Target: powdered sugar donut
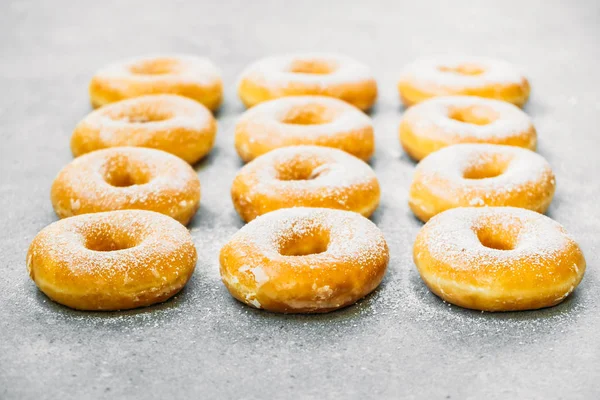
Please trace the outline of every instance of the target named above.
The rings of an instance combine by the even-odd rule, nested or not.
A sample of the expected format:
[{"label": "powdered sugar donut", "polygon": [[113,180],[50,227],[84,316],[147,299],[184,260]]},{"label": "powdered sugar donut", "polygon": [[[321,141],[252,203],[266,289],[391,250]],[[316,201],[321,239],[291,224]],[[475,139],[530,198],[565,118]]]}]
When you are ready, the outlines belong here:
[{"label": "powdered sugar donut", "polygon": [[584,274],[586,263],[582,252],[577,244],[558,223],[545,216],[528,210],[510,207],[470,208],[450,209],[430,220],[418,233],[414,246],[414,261],[423,280],[432,292],[446,301],[462,307],[488,311],[506,311],[535,309],[556,305],[565,299],[579,284]]},{"label": "powdered sugar donut", "polygon": [[352,106],[340,100],[323,96],[292,96],[269,101],[260,104],[245,112],[237,123],[235,130],[235,144],[237,152],[244,161],[249,161],[276,148],[294,145],[317,145],[338,148],[356,156],[366,161],[371,157],[374,151],[374,137],[371,119],[359,110]]},{"label": "powdered sugar donut", "polygon": [[431,153],[449,145],[460,143],[485,143],[511,145],[535,150],[537,139],[536,131],[531,120],[521,109],[507,102],[471,96],[445,96],[430,99],[408,109],[404,115],[399,128],[400,141],[405,151],[414,159],[419,160]]},{"label": "powdered sugar donut", "polygon": [[56,214],[61,218],[80,214],[127,209],[142,209],[154,211],[173,217],[183,224],[187,224],[199,207],[200,195],[200,182],[194,170],[182,160],[168,153],[154,149],[127,147],[118,147],[88,153],[74,160],[60,171],[51,188],[51,198]]},{"label": "powdered sugar donut", "polygon": [[76,157],[91,151],[110,147],[131,146],[156,148],[173,154],[192,164],[204,157],[213,147],[217,126],[215,119],[208,109],[198,102],[177,95],[147,95],[110,104],[89,114],[77,125],[71,139],[71,150]]},{"label": "powdered sugar donut", "polygon": [[189,232],[181,224],[166,216],[154,212],[139,210],[125,210],[82,215],[55,222],[44,229],[35,237],[29,248],[27,262],[28,273],[40,290],[53,300],[69,307],[82,310],[119,310],[146,306],[167,300],[183,288],[193,273],[196,264],[197,254]]},{"label": "powdered sugar donut", "polygon": [[158,55],[131,59],[111,64],[98,71],[93,77],[89,87],[89,91],[93,107],[99,107],[116,101],[148,94],[176,94],[193,99],[201,103],[211,110],[217,109],[222,102],[222,81],[220,72],[214,64],[205,58],[189,55]]},{"label": "powdered sugar donut", "polygon": [[282,208],[299,207],[324,207],[354,211],[368,217],[372,214],[379,204],[380,192],[379,184],[374,172],[367,164],[355,157],[337,149],[315,146],[293,146],[274,150],[254,160],[242,168],[235,177],[231,190],[231,194],[234,206],[244,220],[249,221],[260,215]]},{"label": "powdered sugar donut", "polygon": [[385,273],[389,258],[389,251],[382,233],[372,222],[356,213],[338,210],[315,208],[294,208],[275,211],[264,215],[251,222],[238,231],[222,249],[220,255],[221,275],[224,283],[234,298],[253,307],[284,313],[309,313],[326,312],[350,305],[374,290],[380,283]]},{"label": "powdered sugar donut", "polygon": [[302,54],[289,54],[273,56],[262,59],[252,64],[242,73],[238,87],[238,93],[242,101],[247,107],[251,107],[259,103],[279,97],[298,95],[322,95],[339,98],[363,110],[369,109],[375,101],[377,96],[377,83],[368,67],[349,57],[340,55],[319,53],[304,53]]},{"label": "powdered sugar donut", "polygon": [[525,208],[542,213],[546,211],[552,200],[555,189],[555,177],[549,164],[543,157],[529,150],[511,146],[479,144],[459,144],[444,148],[426,157],[417,166],[409,192],[409,206],[418,218],[424,221],[441,212],[451,208],[474,206],[511,206]]},{"label": "powdered sugar donut", "polygon": [[517,68],[508,62],[480,57],[444,57],[439,59],[424,59],[414,62],[403,69],[398,85],[401,98],[405,105],[409,106],[420,102],[432,97],[448,95],[469,95],[496,99],[506,101],[522,107],[529,97],[530,89],[529,82]]}]

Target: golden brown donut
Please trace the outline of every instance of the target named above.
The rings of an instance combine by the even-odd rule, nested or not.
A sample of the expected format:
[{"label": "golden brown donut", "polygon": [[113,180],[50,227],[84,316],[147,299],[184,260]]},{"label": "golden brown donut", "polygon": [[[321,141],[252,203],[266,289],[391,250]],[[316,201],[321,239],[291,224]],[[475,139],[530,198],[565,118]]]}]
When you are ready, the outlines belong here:
[{"label": "golden brown donut", "polygon": [[60,171],[52,184],[51,199],[56,214],[61,218],[82,214],[125,209],[142,209],[154,211],[173,217],[183,224],[187,224],[198,210],[200,199],[200,182],[194,170],[182,160],[168,153],[152,149],[128,147],[117,147],[89,153],[74,160]]},{"label": "golden brown donut", "polygon": [[31,278],[43,293],[56,302],[72,308],[83,310],[117,310],[141,307],[165,301],[181,290],[190,278],[195,268],[197,254],[189,232],[175,220],[158,213],[140,210],[125,210],[82,215],[58,221],[45,228],[33,239],[27,255],[27,267]]},{"label": "golden brown donut", "polygon": [[302,207],[322,207],[353,211],[369,217],[379,205],[380,189],[376,175],[367,164],[355,157],[340,150],[317,146],[292,146],[274,150],[259,157],[242,168],[235,177],[231,190],[232,201],[240,216],[247,222],[258,216],[281,208]]},{"label": "golden brown donut", "polygon": [[404,68],[399,79],[398,88],[402,101],[407,107],[433,97],[451,95],[469,95],[495,99],[509,102],[521,107],[525,104],[529,96],[530,90],[529,82],[516,67],[509,63],[504,61],[478,57],[446,57],[438,59],[424,59],[413,62]]},{"label": "golden brown donut", "polygon": [[356,213],[338,210],[318,208],[295,208],[278,210],[264,215],[244,226],[221,250],[220,259],[222,280],[234,298],[253,307],[281,313],[318,313],[332,311],[352,304],[372,291],[379,285],[385,273],[389,258],[389,251],[382,233],[372,222]]},{"label": "golden brown donut", "polygon": [[402,119],[399,129],[400,141],[404,149],[413,159],[420,160],[429,154],[449,145],[461,143],[484,143],[510,145],[535,150],[537,139],[536,131],[530,118],[520,109],[512,104],[506,102],[472,96],[445,96],[429,99],[408,109]]},{"label": "golden brown donut", "polygon": [[260,104],[245,112],[236,125],[235,132],[235,143],[236,149],[241,158],[247,162],[276,148],[295,145],[317,145],[338,148],[356,156],[366,161],[372,156],[375,146],[372,122],[369,117],[354,107],[340,100],[323,96],[294,96],[268,101]]},{"label": "golden brown donut", "polygon": [[489,206],[511,206],[529,209],[541,213],[545,212],[552,200],[555,189],[555,177],[549,164],[543,157],[529,150],[511,146],[479,144],[459,144],[444,148],[428,156],[417,165],[409,192],[409,206],[416,216],[424,222],[437,214],[451,208],[472,206],[476,207]]},{"label": "golden brown donut", "polygon": [[577,244],[558,223],[543,215],[529,210],[510,207],[498,207],[478,208],[468,207],[449,210],[431,219],[418,233],[414,246],[414,261],[423,280],[432,292],[447,302],[466,308],[488,311],[510,311],[536,309],[556,305],[565,299],[579,284],[584,274],[586,263],[583,255]]},{"label": "golden brown donut", "polygon": [[209,153],[213,146],[217,128],[216,120],[207,108],[195,101],[176,95],[147,95],[110,104],[92,112],[77,125],[71,139],[71,149],[75,157],[96,150],[111,147],[130,146],[156,148],[173,154],[192,164],[196,162]]},{"label": "golden brown donut", "polygon": [[322,95],[338,98],[364,110],[370,109],[377,97],[377,84],[369,68],[350,57],[332,54],[314,53],[303,53],[301,54],[289,54],[266,57],[250,65],[241,75],[238,86],[238,93],[241,100],[247,107],[251,107],[262,102],[286,96],[309,95]]},{"label": "golden brown donut", "polygon": [[175,94],[190,98],[201,103],[211,110],[216,110],[222,102],[222,81],[220,72],[214,64],[205,58],[189,55],[157,55],[125,60],[108,65],[97,72],[93,77],[90,83],[89,90],[92,106],[96,108],[117,101],[149,94]]}]

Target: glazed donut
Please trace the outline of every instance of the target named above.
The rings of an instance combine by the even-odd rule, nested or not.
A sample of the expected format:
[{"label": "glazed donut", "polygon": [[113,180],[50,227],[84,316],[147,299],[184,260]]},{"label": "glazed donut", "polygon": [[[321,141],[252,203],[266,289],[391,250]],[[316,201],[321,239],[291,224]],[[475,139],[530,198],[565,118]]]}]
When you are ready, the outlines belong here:
[{"label": "glazed donut", "polygon": [[333,54],[308,53],[304,54],[290,54],[267,57],[252,64],[242,73],[238,86],[238,93],[241,100],[248,108],[265,101],[286,96],[303,95],[323,95],[341,99],[363,110],[370,109],[377,97],[377,84],[369,68],[363,64],[349,57]]},{"label": "glazed donut", "polygon": [[577,244],[558,223],[543,215],[528,210],[510,207],[478,208],[468,207],[449,210],[431,219],[418,233],[414,247],[414,261],[423,280],[432,292],[447,302],[466,308],[488,311],[510,311],[536,309],[556,305],[565,299],[579,284],[584,274],[586,263],[583,255]]},{"label": "glazed donut", "polygon": [[183,224],[187,224],[198,209],[200,200],[200,182],[194,170],[181,159],[162,151],[144,148],[122,147],[95,151],[75,159],[61,170],[53,182],[51,190],[51,200],[56,214],[61,218],[82,214],[125,209],[141,209],[155,211],[172,217]]},{"label": "glazed donut", "polygon": [[180,224],[174,220],[158,213],[140,210],[125,210],[82,215],[58,221],[45,228],[33,239],[27,255],[27,267],[31,278],[42,292],[56,302],[75,309],[86,310],[118,310],[142,307],[165,301],[181,290],[191,277],[197,260],[197,254],[189,232]]},{"label": "glazed donut", "polygon": [[555,177],[549,164],[543,157],[529,150],[511,146],[479,144],[459,144],[444,148],[428,156],[417,165],[409,193],[409,205],[414,214],[424,222],[444,210],[458,207],[511,206],[529,209],[543,214],[552,201],[555,189]]},{"label": "glazed donut", "polygon": [[149,94],[175,94],[190,98],[201,103],[211,110],[216,110],[222,102],[222,81],[220,72],[214,64],[205,58],[189,55],[162,55],[137,58],[111,64],[98,71],[92,78],[89,88],[92,106],[96,108],[117,101]]},{"label": "glazed donut", "polygon": [[388,247],[382,233],[372,222],[356,213],[338,210],[318,208],[295,208],[278,210],[264,215],[249,223],[236,233],[220,252],[221,278],[234,298],[253,307],[281,313],[318,313],[332,311],[352,304],[368,294],[378,286],[385,274],[389,257]]},{"label": "glazed donut", "polygon": [[430,99],[408,109],[404,115],[399,128],[400,141],[405,151],[415,160],[420,160],[429,154],[449,145],[460,143],[485,143],[511,145],[535,150],[537,139],[536,131],[531,120],[521,109],[507,102],[471,96],[449,96]]},{"label": "glazed donut", "polygon": [[378,206],[380,197],[380,187],[375,173],[366,163],[340,150],[317,146],[292,146],[271,151],[246,165],[237,174],[232,184],[231,195],[235,209],[245,221],[250,221],[258,216],[281,208],[302,207],[319,207],[339,209],[357,212],[366,217],[370,216]]},{"label": "glazed donut", "polygon": [[173,154],[192,164],[201,159],[212,149],[218,124],[208,109],[198,102],[176,95],[148,95],[121,101],[107,105],[89,114],[77,125],[71,139],[71,150],[76,157],[91,151],[111,147],[130,146],[156,148]]},{"label": "glazed donut", "polygon": [[405,67],[402,72],[399,80],[398,87],[401,99],[407,107],[432,97],[450,95],[470,95],[506,101],[521,107],[525,104],[529,96],[530,90],[529,82],[516,67],[508,62],[478,57],[446,57],[438,60],[430,59],[419,60]]},{"label": "glazed donut", "polygon": [[372,121],[369,117],[351,105],[338,99],[322,96],[294,96],[264,102],[246,111],[235,126],[235,146],[238,153],[243,160],[247,162],[276,148],[294,145],[317,145],[338,148],[366,161],[371,157],[374,151],[375,145]]}]

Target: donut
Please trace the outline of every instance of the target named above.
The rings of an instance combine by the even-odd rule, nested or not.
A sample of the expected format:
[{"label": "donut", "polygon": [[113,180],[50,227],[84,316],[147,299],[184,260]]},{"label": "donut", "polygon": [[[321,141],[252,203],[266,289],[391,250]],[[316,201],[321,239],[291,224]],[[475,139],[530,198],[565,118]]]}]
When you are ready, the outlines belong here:
[{"label": "donut", "polygon": [[529,96],[530,90],[529,82],[516,67],[505,61],[479,57],[446,57],[439,59],[424,59],[416,61],[408,65],[403,69],[398,84],[398,88],[402,101],[407,107],[433,97],[451,95],[469,95],[495,99],[509,102],[521,107],[525,104]]},{"label": "donut", "polygon": [[55,302],[80,310],[120,310],[147,306],[167,300],[181,290],[189,280],[195,268],[197,254],[190,234],[183,226],[171,218],[155,212],[140,210],[124,210],[81,215],[55,222],[40,231],[31,244],[27,256],[27,266],[30,277],[42,292]]},{"label": "donut", "polygon": [[432,218],[418,233],[414,246],[414,261],[422,279],[432,292],[447,302],[466,308],[487,311],[512,311],[534,309],[553,306],[564,300],[579,284],[584,274],[586,263],[580,248],[560,224],[541,214],[529,210],[510,207],[491,207],[485,208],[465,207],[446,211]]},{"label": "donut", "polygon": [[56,214],[61,218],[82,214],[127,209],[141,209],[154,211],[170,216],[183,224],[187,224],[198,210],[200,199],[200,182],[194,170],[182,160],[168,153],[154,149],[127,147],[116,147],[92,152],[75,159],[61,170],[53,182],[51,189],[51,200]]},{"label": "donut", "polygon": [[478,144],[456,144],[442,149],[424,158],[416,167],[413,180],[409,190],[409,205],[414,214],[423,221],[427,221],[435,215],[445,210],[458,207],[511,206],[529,209],[543,214],[552,201],[555,189],[555,177],[549,164],[543,157],[531,151],[513,146]]},{"label": "donut", "polygon": [[377,84],[369,68],[363,64],[349,57],[334,54],[313,53],[287,54],[268,57],[255,62],[245,69],[241,75],[238,86],[238,95],[247,108],[265,101],[286,96],[303,95],[322,95],[338,98],[351,104],[363,110],[368,110],[375,102],[377,95]]},{"label": "donut", "polygon": [[461,143],[485,143],[509,145],[535,150],[537,139],[536,131],[530,118],[520,109],[512,104],[506,102],[472,96],[446,96],[426,100],[408,109],[404,115],[399,127],[399,138],[404,149],[414,160],[420,160],[429,154],[449,145]]},{"label": "donut", "polygon": [[173,154],[192,164],[195,163],[209,153],[213,146],[217,128],[217,123],[209,110],[198,102],[176,95],[148,95],[112,103],[92,112],[77,125],[71,139],[71,148],[75,157],[96,150],[111,147],[130,146],[156,148]]},{"label": "donut", "polygon": [[94,108],[125,99],[151,94],[175,94],[190,98],[201,103],[211,110],[216,110],[222,102],[222,84],[221,73],[215,65],[205,58],[189,55],[159,55],[136,58],[114,63],[107,66],[96,72],[91,81],[89,87],[91,102]]},{"label": "donut", "polygon": [[375,145],[372,121],[369,117],[351,105],[335,98],[320,96],[294,96],[264,102],[246,111],[239,120],[235,128],[235,147],[240,157],[247,162],[276,148],[294,145],[317,145],[338,148],[366,161],[371,157],[375,149]]},{"label": "donut", "polygon": [[389,252],[383,234],[372,222],[356,213],[346,211],[320,208],[301,208],[276,210],[257,218],[239,230],[220,251],[220,271],[223,282],[234,298],[252,307],[283,313],[320,313],[335,310],[352,304],[367,295],[379,285],[385,273],[389,258]]},{"label": "donut", "polygon": [[258,216],[281,208],[302,207],[318,207],[339,209],[357,212],[366,217],[370,216],[378,206],[380,197],[380,188],[376,175],[367,164],[355,157],[337,149],[315,146],[292,146],[274,150],[256,159],[243,167],[236,176],[232,184],[231,195],[235,209],[245,221],[250,221]]}]

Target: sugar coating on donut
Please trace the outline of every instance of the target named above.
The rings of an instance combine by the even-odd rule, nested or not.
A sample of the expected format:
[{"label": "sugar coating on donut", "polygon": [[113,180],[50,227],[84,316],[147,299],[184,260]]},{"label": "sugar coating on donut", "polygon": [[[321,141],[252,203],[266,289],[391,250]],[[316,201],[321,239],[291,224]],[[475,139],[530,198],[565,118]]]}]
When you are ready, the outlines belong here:
[{"label": "sugar coating on donut", "polygon": [[111,142],[117,132],[109,128],[116,127],[129,127],[133,126],[138,129],[142,128],[146,131],[168,130],[176,128],[199,129],[213,123],[214,118],[208,109],[200,103],[182,96],[169,94],[159,94],[141,96],[112,103],[92,112],[85,118],[84,123],[98,130],[104,141]]},{"label": "sugar coating on donut", "polygon": [[[337,54],[319,53],[299,53],[270,56],[254,62],[243,71],[240,78],[240,82],[245,79],[251,79],[261,83],[261,85],[274,89],[296,83],[316,84],[325,86],[330,84],[345,83],[355,83],[373,79],[373,75],[367,66],[349,57]],[[294,71],[295,64],[307,64],[306,71]],[[318,73],[310,72],[312,63],[313,69],[317,69]]]},{"label": "sugar coating on donut", "polygon": [[[456,144],[442,149],[428,156],[417,165],[416,173],[421,181],[426,184],[429,182],[433,184],[440,179],[451,184],[459,186],[466,191],[478,189],[484,187],[498,191],[507,192],[522,190],[530,184],[548,180],[554,186],[555,180],[550,165],[541,155],[519,147],[487,144]],[[479,179],[470,179],[464,176],[470,170],[476,170],[495,163],[504,164],[496,176],[486,177]]]},{"label": "sugar coating on donut", "polygon": [[[246,121],[259,124],[278,124],[280,129],[285,129],[294,134],[302,133],[306,135],[316,134],[321,135],[334,135],[345,131],[368,128],[372,128],[372,121],[367,115],[355,107],[346,102],[333,97],[314,95],[305,95],[301,96],[288,96],[263,102],[249,109],[242,115],[240,122]],[[323,114],[323,120],[317,123],[303,124],[287,123],[286,119],[292,113],[302,113]],[[258,128],[256,134],[260,133]]]},{"label": "sugar coating on donut", "polygon": [[319,312],[328,311],[353,303],[374,289],[383,277],[389,256],[388,249],[382,234],[373,223],[356,213],[331,209],[298,207],[275,211],[259,217],[242,228],[221,251],[221,274],[224,282],[235,297],[252,306],[282,312]]},{"label": "sugar coating on donut", "polygon": [[[493,270],[503,271],[512,264],[498,261],[506,261],[522,255],[531,254],[545,260],[556,260],[574,240],[564,229],[561,225],[542,214],[521,208],[509,207],[494,207],[472,208],[467,207],[449,210],[433,218],[427,225],[427,248],[432,257],[459,268],[470,266],[484,266]],[[491,223],[500,231],[510,233],[518,244],[513,248],[507,251],[500,251],[494,248],[487,247],[478,239],[477,231],[486,227]],[[535,267],[536,258],[531,258],[532,267]],[[572,267],[577,272],[577,264]]]},{"label": "sugar coating on donut", "polygon": [[451,303],[468,308],[490,311],[509,311],[534,309],[556,305],[567,297],[581,281],[586,267],[584,256],[576,243],[558,223],[543,215],[529,210],[510,207],[497,207],[481,208],[465,207],[446,211],[432,218],[420,231],[414,244],[414,259],[423,280],[434,293]]},{"label": "sugar coating on donut", "polygon": [[[365,163],[359,159],[338,149],[318,146],[291,146],[274,150],[256,159],[241,169],[234,181],[234,186],[236,206],[261,208],[263,202],[268,201],[287,203],[289,207],[301,205],[306,201],[328,200],[344,209],[361,204],[361,209],[351,210],[362,213],[373,211],[379,200],[379,184],[374,171]],[[240,192],[236,185],[238,181],[245,192]]]},{"label": "sugar coating on donut", "polygon": [[[444,57],[437,59],[424,59],[418,60],[406,66],[401,73],[400,82],[416,80],[420,86],[435,85],[441,85],[459,90],[465,87],[472,88],[479,88],[491,85],[502,84],[500,85],[514,84],[521,85],[525,79],[519,68],[506,61],[480,57]],[[455,72],[466,66],[473,69],[475,73],[463,73]]]},{"label": "sugar coating on donut", "polygon": [[44,293],[56,301],[74,308],[85,309],[122,309],[148,305],[158,301],[164,301],[183,287],[193,272],[196,260],[196,251],[189,233],[184,227],[173,219],[158,213],[140,210],[126,210],[82,215],[56,222],[43,229],[35,238],[30,247],[27,258],[27,267],[31,277]]},{"label": "sugar coating on donut", "polygon": [[77,158],[61,170],[52,186],[52,201],[58,216],[65,217],[82,213],[134,208],[144,208],[165,213],[177,218],[180,213],[186,214],[195,212],[200,199],[200,183],[194,170],[182,160],[166,152],[146,148],[116,147],[89,153]]},{"label": "sugar coating on donut", "polygon": [[[442,96],[426,100],[408,109],[403,118],[403,122],[411,125],[414,134],[432,139],[441,138],[454,138],[459,140],[466,137],[470,137],[483,140],[490,139],[501,139],[530,133],[535,134],[532,122],[529,116],[516,106],[510,103],[503,101],[473,96]],[[490,114],[490,122],[483,124],[469,123],[452,118],[452,110],[470,109],[476,112],[481,111]]]},{"label": "sugar coating on donut", "polygon": [[[204,85],[212,85],[221,81],[221,75],[220,71],[211,61],[206,58],[191,55],[179,54],[166,54],[162,55],[151,55],[128,59],[109,64],[98,71],[95,76],[99,78],[135,78],[136,80],[149,82],[159,79],[163,79],[169,76],[175,76],[182,82],[187,82],[196,83]],[[120,88],[124,90],[128,90],[128,82],[118,79],[111,79],[110,83],[113,88]],[[152,63],[166,66],[157,71],[156,67],[152,67]],[[144,67],[146,64],[149,69],[148,73],[144,73]],[[136,67],[140,68],[136,72]]]}]

